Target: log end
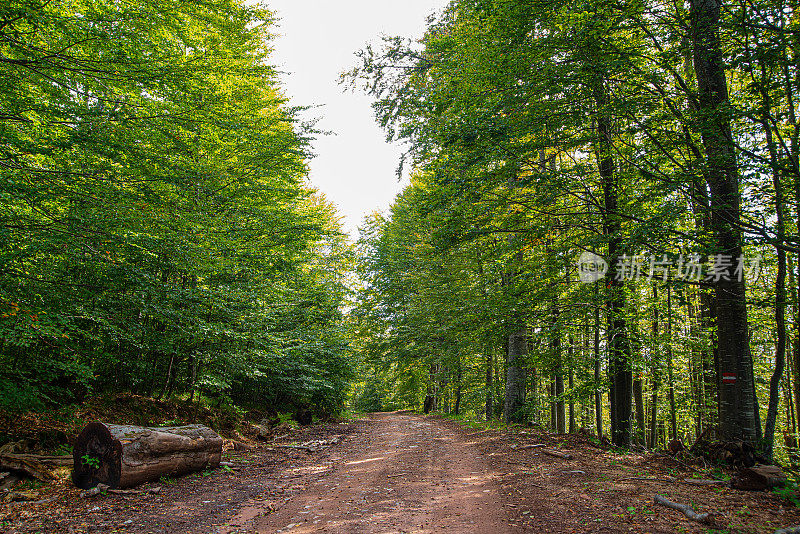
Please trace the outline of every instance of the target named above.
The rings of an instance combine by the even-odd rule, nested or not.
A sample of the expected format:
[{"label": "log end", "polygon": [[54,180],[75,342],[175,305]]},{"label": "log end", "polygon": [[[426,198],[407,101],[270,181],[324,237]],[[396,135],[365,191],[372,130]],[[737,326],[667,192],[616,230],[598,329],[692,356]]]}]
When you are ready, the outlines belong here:
[{"label": "log end", "polygon": [[77,437],[73,453],[73,466],[72,479],[76,486],[83,489],[89,489],[101,482],[112,488],[117,488],[120,484],[122,448],[121,443],[115,438],[104,424],[97,422],[88,424]]},{"label": "log end", "polygon": [[755,466],[741,469],[732,481],[732,487],[736,489],[750,491],[760,491],[767,490],[785,485],[787,481],[787,476],[778,466],[756,464]]}]

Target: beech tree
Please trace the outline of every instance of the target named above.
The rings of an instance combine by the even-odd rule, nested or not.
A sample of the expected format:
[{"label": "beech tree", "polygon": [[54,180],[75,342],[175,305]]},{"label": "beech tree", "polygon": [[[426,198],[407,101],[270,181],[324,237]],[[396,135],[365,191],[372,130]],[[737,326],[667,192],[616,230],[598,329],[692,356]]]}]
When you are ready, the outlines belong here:
[{"label": "beech tree", "polygon": [[82,399],[88,392],[129,391],[160,396],[181,393],[242,400],[263,396],[277,405],[316,401],[328,411],[342,407],[349,375],[343,312],[348,252],[332,207],[304,182],[311,131],[301,126],[282,95],[268,57],[272,14],[262,6],[230,0],[199,2],[14,1],[0,8],[0,214],[1,296],[0,402],[7,408],[39,407]]},{"label": "beech tree", "polygon": [[[374,95],[376,116],[391,137],[407,140],[411,165],[424,176],[425,201],[417,213],[423,227],[439,228],[425,249],[425,259],[453,269],[451,250],[481,260],[476,271],[486,278],[487,265],[506,266],[481,284],[499,296],[491,314],[471,316],[472,329],[489,332],[524,321],[529,353],[523,357],[528,376],[518,374],[520,351],[509,351],[497,336],[487,338],[496,354],[506,353],[506,365],[482,374],[481,383],[494,379],[508,399],[526,398],[520,419],[505,417],[513,421],[550,423],[555,430],[566,430],[566,404],[583,424],[602,432],[604,418],[611,423],[611,440],[622,446],[647,440],[652,448],[668,439],[750,440],[769,455],[778,418],[796,433],[796,411],[780,411],[777,404],[796,400],[783,396],[786,314],[797,277],[788,277],[787,254],[796,254],[793,199],[796,123],[790,21],[781,2],[759,2],[757,10],[715,2],[694,2],[684,5],[466,1],[452,1],[418,44],[387,37],[382,48],[369,47],[359,53],[359,65],[344,78]],[[609,270],[595,288],[577,283],[577,258],[587,250],[603,256]],[[394,222],[395,212],[371,231],[365,250],[377,245]],[[758,398],[770,398],[763,443]],[[459,313],[447,301],[437,301],[437,314]],[[761,278],[747,270],[761,257]],[[470,345],[465,354],[483,354],[486,348]],[[395,353],[386,349],[378,359],[391,362]],[[384,330],[389,339],[404,337],[400,331]],[[392,262],[368,269],[392,269]],[[509,285],[509,264],[517,282]],[[770,391],[758,385],[771,378]],[[491,417],[482,398],[481,412]],[[405,233],[393,235],[402,244]]]}]

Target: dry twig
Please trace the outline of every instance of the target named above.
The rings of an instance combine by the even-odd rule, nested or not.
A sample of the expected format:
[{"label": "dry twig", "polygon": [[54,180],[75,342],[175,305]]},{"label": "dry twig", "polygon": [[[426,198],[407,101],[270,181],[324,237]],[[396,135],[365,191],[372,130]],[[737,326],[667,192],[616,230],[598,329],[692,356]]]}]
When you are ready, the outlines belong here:
[{"label": "dry twig", "polygon": [[670,501],[660,495],[655,495],[654,502],[663,506],[677,510],[683,513],[688,519],[701,523],[710,523],[711,513],[697,513],[690,506]]}]

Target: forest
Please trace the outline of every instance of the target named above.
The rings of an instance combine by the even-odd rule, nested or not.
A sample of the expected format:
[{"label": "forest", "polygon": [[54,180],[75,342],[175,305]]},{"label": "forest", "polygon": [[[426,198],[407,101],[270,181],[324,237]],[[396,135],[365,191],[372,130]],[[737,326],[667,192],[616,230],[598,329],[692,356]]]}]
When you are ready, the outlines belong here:
[{"label": "forest", "polygon": [[[0,531],[16,534],[114,532],[179,534],[301,532],[570,532],[799,533],[800,527],[800,24],[796,0],[432,0],[422,35],[379,34],[359,48],[348,38],[367,27],[365,1],[337,1],[344,16],[276,0],[6,0],[0,3]],[[324,103],[298,101],[281,60],[282,16],[332,26],[307,43],[325,59],[347,41],[346,61],[326,74],[337,95],[352,95],[376,132],[403,153],[375,183],[400,191],[389,206],[377,206],[355,225],[346,203],[318,173],[326,126]],[[345,135],[364,157],[348,160],[346,195],[359,196],[372,159],[391,159]],[[384,3],[370,2],[372,22],[398,17]]]},{"label": "forest", "polygon": [[335,206],[307,180],[313,140],[322,133],[288,102],[270,58],[275,16],[267,6],[236,0],[138,0],[11,0],[0,7],[0,407],[5,414],[52,411],[110,393],[283,412],[305,407],[318,418],[406,408],[606,438],[617,447],[659,448],[704,438],[752,443],[763,457],[800,462],[800,128],[798,124],[800,27],[795,3],[780,0],[662,2],[635,0],[454,0],[429,22],[422,40],[392,35],[359,51],[341,79],[342,89],[367,93],[388,139],[404,143],[408,151],[397,172],[412,177],[389,211],[366,217],[356,243],[347,238]]},{"label": "forest", "polygon": [[361,50],[342,83],[373,96],[375,114],[388,138],[406,142],[412,180],[387,213],[368,218],[357,245],[360,286],[354,310],[357,350],[370,372],[356,399],[366,409],[410,406],[537,426],[562,433],[586,430],[619,446],[660,448],[677,439],[689,444],[700,438],[750,442],[765,456],[798,461],[797,425],[800,406],[800,266],[798,240],[800,196],[798,107],[800,27],[795,3],[778,0],[655,2],[465,0],[452,2],[419,42],[395,36]]},{"label": "forest", "polygon": [[301,123],[283,95],[269,57],[273,14],[265,8],[232,0],[61,1],[13,0],[0,8],[0,325],[0,406],[6,411],[49,410],[105,393],[126,392],[159,398],[182,396],[218,404],[254,403],[286,409],[301,402],[323,414],[340,411],[352,375],[345,324],[346,278],[352,259],[334,207],[305,180],[314,125]]}]

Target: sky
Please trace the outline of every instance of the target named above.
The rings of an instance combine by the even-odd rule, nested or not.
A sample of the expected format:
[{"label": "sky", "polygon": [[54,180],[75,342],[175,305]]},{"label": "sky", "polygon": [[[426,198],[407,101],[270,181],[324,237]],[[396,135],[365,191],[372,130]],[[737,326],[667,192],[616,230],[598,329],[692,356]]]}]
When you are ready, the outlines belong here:
[{"label": "sky", "polygon": [[448,0],[267,0],[267,5],[279,17],[271,62],[281,71],[281,81],[292,106],[318,106],[306,113],[304,120],[321,117],[317,127],[335,134],[319,137],[313,144],[316,157],[310,161],[310,179],[312,184],[337,206],[345,229],[355,240],[358,228],[365,215],[377,210],[386,210],[408,179],[398,182],[396,171],[402,151],[401,145],[386,143],[385,134],[375,122],[370,97],[360,92],[354,92],[338,83],[340,74],[356,65],[355,53],[369,43],[378,43],[382,34],[418,38],[423,35],[428,15],[442,9]]}]

